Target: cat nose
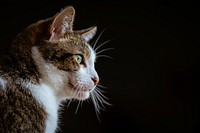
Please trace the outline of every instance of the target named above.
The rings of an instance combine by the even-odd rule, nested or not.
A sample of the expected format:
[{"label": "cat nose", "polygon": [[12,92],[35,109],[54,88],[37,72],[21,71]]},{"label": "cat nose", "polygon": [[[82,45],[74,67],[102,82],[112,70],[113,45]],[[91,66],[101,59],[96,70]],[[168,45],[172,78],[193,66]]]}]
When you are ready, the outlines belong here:
[{"label": "cat nose", "polygon": [[99,78],[98,77],[95,77],[91,78],[93,81],[96,86],[99,82]]}]

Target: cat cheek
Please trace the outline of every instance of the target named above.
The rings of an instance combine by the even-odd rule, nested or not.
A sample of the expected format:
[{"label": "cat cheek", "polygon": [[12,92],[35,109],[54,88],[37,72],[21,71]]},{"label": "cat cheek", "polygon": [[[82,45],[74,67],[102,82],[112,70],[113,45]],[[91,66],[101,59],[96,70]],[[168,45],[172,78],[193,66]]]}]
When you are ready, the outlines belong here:
[{"label": "cat cheek", "polygon": [[73,61],[72,62],[66,61],[65,61],[63,65],[63,68],[66,68],[66,70],[74,71],[78,71],[80,67],[80,66],[77,62]]},{"label": "cat cheek", "polygon": [[78,71],[80,67],[77,63],[76,65],[73,66],[73,71]]},{"label": "cat cheek", "polygon": [[72,64],[72,70],[74,71],[78,71],[80,67],[80,64],[77,63],[77,61],[73,60],[71,66]]}]

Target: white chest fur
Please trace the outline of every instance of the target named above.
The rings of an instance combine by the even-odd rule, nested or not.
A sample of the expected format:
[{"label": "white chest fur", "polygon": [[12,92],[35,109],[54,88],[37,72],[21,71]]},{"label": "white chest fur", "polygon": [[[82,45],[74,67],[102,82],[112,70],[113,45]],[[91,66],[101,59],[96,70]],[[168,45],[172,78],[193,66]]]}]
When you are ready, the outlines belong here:
[{"label": "white chest fur", "polygon": [[51,88],[50,89],[47,85],[43,84],[38,85],[34,85],[30,83],[23,83],[28,90],[29,88],[33,95],[36,99],[42,106],[47,114],[46,125],[45,129],[45,133],[54,133],[56,131],[58,120],[58,116],[59,102],[56,98]]}]

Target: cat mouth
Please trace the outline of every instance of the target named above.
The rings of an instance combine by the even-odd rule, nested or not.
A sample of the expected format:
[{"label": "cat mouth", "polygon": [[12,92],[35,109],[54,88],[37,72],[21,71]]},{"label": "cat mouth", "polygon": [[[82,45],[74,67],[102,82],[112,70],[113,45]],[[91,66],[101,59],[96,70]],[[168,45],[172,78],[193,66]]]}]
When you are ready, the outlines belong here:
[{"label": "cat mouth", "polygon": [[89,92],[93,91],[93,88],[88,85],[84,84],[79,83],[81,84],[76,84],[74,85],[73,83],[69,82],[70,88],[74,91],[84,91],[82,92],[89,91]]},{"label": "cat mouth", "polygon": [[78,86],[74,86],[73,89],[75,91],[89,92],[91,92],[89,91],[93,90],[88,87],[84,85],[80,86],[82,85]]}]

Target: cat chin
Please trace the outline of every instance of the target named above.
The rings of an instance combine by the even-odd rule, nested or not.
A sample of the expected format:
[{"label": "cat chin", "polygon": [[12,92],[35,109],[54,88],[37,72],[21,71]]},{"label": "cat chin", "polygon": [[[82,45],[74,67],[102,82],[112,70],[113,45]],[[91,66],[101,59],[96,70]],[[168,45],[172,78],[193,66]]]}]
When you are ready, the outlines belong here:
[{"label": "cat chin", "polygon": [[73,99],[80,100],[85,100],[89,98],[90,96],[90,91],[88,90],[86,91],[80,91],[78,95],[73,97]]},{"label": "cat chin", "polygon": [[89,98],[90,97],[91,89],[85,88],[86,89],[81,88],[83,89],[75,90],[74,89],[74,94],[72,96],[73,99],[80,100],[85,100]]},{"label": "cat chin", "polygon": [[86,84],[88,85],[84,84],[79,84],[75,83],[75,86],[70,80],[69,84],[68,84],[71,91],[70,95],[72,96],[69,96],[73,99],[80,100],[85,100],[89,98],[90,97],[90,93],[94,90],[95,86],[91,84]]}]

